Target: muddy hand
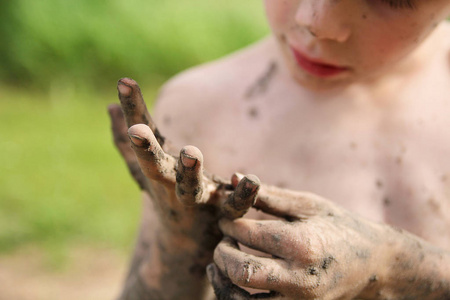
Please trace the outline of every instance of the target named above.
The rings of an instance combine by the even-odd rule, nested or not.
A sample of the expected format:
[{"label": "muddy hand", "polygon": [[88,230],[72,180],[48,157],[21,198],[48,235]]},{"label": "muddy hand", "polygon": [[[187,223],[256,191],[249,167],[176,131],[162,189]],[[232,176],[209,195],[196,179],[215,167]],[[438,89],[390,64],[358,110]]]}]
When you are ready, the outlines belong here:
[{"label": "muddy hand", "polygon": [[118,81],[118,89],[121,105],[110,105],[109,107],[115,144],[122,155],[133,177],[142,189],[150,194],[152,198],[160,198],[161,188],[158,184],[163,186],[176,197],[165,197],[164,203],[158,202],[158,206],[165,210],[169,210],[174,213],[173,208],[178,208],[174,211],[182,210],[193,211],[189,207],[201,204],[212,204],[216,207],[224,207],[222,212],[218,209],[218,215],[234,218],[242,216],[253,203],[259,186],[259,180],[254,176],[248,176],[243,178],[239,186],[232,193],[230,184],[206,175],[203,170],[203,156],[199,149],[193,146],[185,146],[179,153],[178,158],[168,153],[176,153],[166,139],[160,133],[148,112],[139,87],[135,81],[131,79],[125,78]]},{"label": "muddy hand", "polygon": [[[277,292],[264,295],[269,299],[350,299],[359,295],[367,288],[377,283],[377,266],[380,262],[383,237],[386,233],[384,226],[366,221],[354,216],[325,199],[312,194],[291,191],[262,185],[255,207],[280,218],[279,220],[221,219],[219,226],[225,237],[216,248],[214,255],[215,266],[210,266],[208,270],[209,277],[219,299],[251,299],[263,297],[263,295],[251,296],[239,287],[246,287]],[[272,257],[263,257],[245,253],[239,249],[237,242],[270,255]]]}]

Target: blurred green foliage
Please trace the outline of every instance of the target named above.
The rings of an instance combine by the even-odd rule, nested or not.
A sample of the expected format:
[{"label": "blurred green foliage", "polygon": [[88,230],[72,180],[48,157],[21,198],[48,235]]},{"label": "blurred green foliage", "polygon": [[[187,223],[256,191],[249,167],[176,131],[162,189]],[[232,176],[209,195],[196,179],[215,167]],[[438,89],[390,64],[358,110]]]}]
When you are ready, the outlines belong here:
[{"label": "blurred green foliage", "polygon": [[127,252],[131,249],[140,217],[140,197],[138,188],[130,177],[124,163],[113,146],[106,109],[108,103],[117,102],[116,80],[125,76],[133,77],[140,83],[147,100],[153,100],[158,86],[169,77],[188,67],[214,59],[247,45],[265,35],[268,29],[265,24],[261,0],[146,0],[73,0],[0,0],[0,253],[12,251],[22,246],[32,244],[44,248],[51,262],[58,264],[67,253],[66,249],[77,243],[95,243]]},{"label": "blurred green foliage", "polygon": [[106,110],[107,103],[114,102],[114,93],[102,97],[88,93],[75,93],[69,90],[54,90],[45,96],[27,91],[0,89],[0,97],[10,101],[0,101],[0,200],[0,252],[11,251],[20,246],[32,244],[57,251],[63,251],[71,243],[83,242],[109,246],[119,249],[128,249],[133,245],[134,232],[138,224],[140,204],[139,190],[130,177],[126,168],[112,142]]},{"label": "blurred green foliage", "polygon": [[119,78],[126,76],[133,77],[144,85],[153,81],[159,82],[188,67],[213,59],[240,48],[265,35],[268,30],[265,24],[261,0],[162,0],[79,0],[75,1],[61,0],[21,0],[7,1],[0,1],[0,80],[9,84],[38,86],[47,89],[50,85],[70,82],[78,86],[109,86]]}]

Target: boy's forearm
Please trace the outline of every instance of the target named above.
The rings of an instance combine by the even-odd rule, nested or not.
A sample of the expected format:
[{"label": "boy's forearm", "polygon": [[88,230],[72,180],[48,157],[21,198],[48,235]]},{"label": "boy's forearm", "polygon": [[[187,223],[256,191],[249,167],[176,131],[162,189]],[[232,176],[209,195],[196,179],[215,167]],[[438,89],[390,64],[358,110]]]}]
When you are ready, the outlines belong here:
[{"label": "boy's forearm", "polygon": [[187,266],[185,259],[190,260],[190,255],[185,255],[177,259],[172,256],[171,261],[164,265],[154,265],[150,263],[143,263],[130,274],[122,294],[119,299],[124,300],[163,299],[203,299],[207,291],[208,286],[206,281],[204,272]]},{"label": "boy's forearm", "polygon": [[150,241],[139,241],[133,259],[130,269],[120,300],[164,299],[202,299],[207,291],[208,287],[205,274],[207,264],[212,261],[212,252],[207,252],[199,248],[193,243],[182,238],[174,238],[171,240],[166,237],[156,236],[156,238]]},{"label": "boy's forearm", "polygon": [[205,294],[209,289],[206,278],[206,266],[212,261],[213,249],[208,250],[204,249],[192,239],[180,234],[169,233],[159,224],[158,217],[148,196],[144,195],[142,222],[139,230],[139,234],[130,266],[119,300],[166,299],[204,299]]},{"label": "boy's forearm", "polygon": [[450,299],[450,252],[438,248],[415,236],[401,230],[389,229],[394,232],[393,237],[386,245],[387,249],[385,258],[386,264],[380,267],[379,273],[375,275],[371,290],[371,295],[367,299],[438,299]]}]

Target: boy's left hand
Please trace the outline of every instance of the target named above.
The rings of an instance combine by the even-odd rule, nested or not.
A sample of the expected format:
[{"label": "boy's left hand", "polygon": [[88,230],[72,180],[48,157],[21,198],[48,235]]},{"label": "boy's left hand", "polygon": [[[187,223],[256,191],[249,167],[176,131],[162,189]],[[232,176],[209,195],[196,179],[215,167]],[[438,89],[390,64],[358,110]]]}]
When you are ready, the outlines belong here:
[{"label": "boy's left hand", "polygon": [[[387,226],[370,222],[355,216],[327,200],[313,194],[297,192],[262,185],[255,207],[283,219],[277,220],[260,220],[242,219],[230,220],[222,219],[219,224],[225,237],[215,250],[214,257],[215,264],[208,266],[208,276],[215,289],[218,299],[320,299],[349,299],[373,290],[382,278],[379,266],[385,264],[390,252],[389,247],[385,245],[386,235],[389,231]],[[271,257],[263,257],[249,254],[240,250],[236,241],[248,247],[271,255]],[[269,294],[252,295],[237,286],[273,291]]]}]

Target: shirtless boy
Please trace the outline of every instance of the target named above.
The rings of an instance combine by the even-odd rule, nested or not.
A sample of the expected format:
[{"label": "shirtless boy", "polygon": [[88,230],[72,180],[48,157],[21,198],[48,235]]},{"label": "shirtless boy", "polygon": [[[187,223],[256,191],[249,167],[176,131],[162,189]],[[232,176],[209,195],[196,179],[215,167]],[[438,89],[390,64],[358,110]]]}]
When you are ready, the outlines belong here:
[{"label": "shirtless boy", "polygon": [[[208,276],[219,299],[411,299],[450,299],[450,139],[447,131],[450,126],[450,24],[444,20],[450,15],[450,0],[265,0],[267,15],[273,34],[261,42],[223,59],[182,73],[164,86],[155,108],[155,124],[148,115],[137,84],[128,78],[119,81],[118,90],[127,125],[118,106],[110,106],[116,142],[143,191],[143,219],[133,261],[120,299],[200,299],[212,296]],[[228,179],[234,172],[255,174],[260,178],[233,176],[230,186],[208,173]],[[266,294],[252,295],[242,288],[268,290]],[[254,209],[239,219],[255,198]],[[249,251],[246,247],[269,254],[265,256]],[[132,146],[131,150],[126,134],[127,127]],[[159,132],[170,138],[171,146]]]}]

